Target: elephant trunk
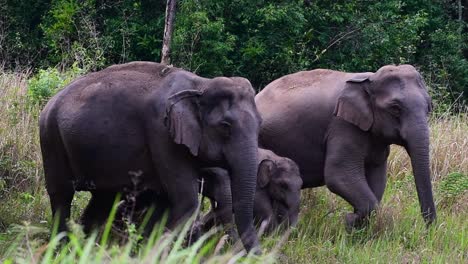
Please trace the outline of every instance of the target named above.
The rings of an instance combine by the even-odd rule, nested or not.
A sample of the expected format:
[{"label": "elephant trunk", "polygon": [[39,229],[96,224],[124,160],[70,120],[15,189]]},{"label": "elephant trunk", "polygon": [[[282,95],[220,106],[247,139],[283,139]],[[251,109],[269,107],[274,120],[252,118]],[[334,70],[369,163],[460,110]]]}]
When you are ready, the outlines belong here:
[{"label": "elephant trunk", "polygon": [[410,157],[418,195],[422,215],[427,224],[432,223],[436,218],[436,211],[433,198],[432,188],[430,174],[429,144],[429,131],[427,121],[418,125],[413,126],[407,135],[406,143],[406,149]]},{"label": "elephant trunk", "polygon": [[244,140],[239,140],[233,139],[227,157],[229,163],[231,180],[231,188],[233,207],[236,225],[243,244],[247,251],[254,249],[259,250],[259,242],[253,222],[253,205],[256,187],[257,169],[257,161],[258,143],[256,139]]},{"label": "elephant trunk", "polygon": [[288,202],[288,204],[296,204],[297,206],[290,211],[288,221],[288,226],[292,226],[293,227],[297,225],[300,208],[300,197],[298,194],[298,197],[294,197],[292,202]]}]

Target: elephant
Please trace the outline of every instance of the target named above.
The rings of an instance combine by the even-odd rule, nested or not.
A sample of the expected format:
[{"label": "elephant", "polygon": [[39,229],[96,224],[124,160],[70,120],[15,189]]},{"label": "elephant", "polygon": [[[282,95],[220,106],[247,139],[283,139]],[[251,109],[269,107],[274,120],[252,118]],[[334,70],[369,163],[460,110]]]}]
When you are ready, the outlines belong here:
[{"label": "elephant", "polygon": [[263,121],[260,128],[259,145],[272,150],[279,155],[291,158],[299,165],[303,182],[303,189],[326,185],[330,191],[340,196],[354,207],[354,212],[346,215],[345,222],[348,231],[363,226],[371,213],[380,204],[387,181],[386,171],[390,144],[396,144],[404,147],[410,157],[422,215],[428,225],[436,219],[436,214],[431,183],[429,161],[429,135],[428,118],[432,108],[431,100],[422,77],[412,65],[385,65],[375,72],[351,73],[322,69],[303,71],[284,76],[272,82],[256,95],[255,101]]},{"label": "elephant", "polygon": [[204,78],[182,69],[151,62],[131,62],[126,64],[114,65],[100,71],[88,74],[75,80],[49,100],[40,115],[40,142],[43,159],[46,187],[50,200],[53,216],[58,218],[58,231],[67,231],[66,220],[70,215],[71,202],[75,191],[91,191],[92,197],[82,216],[85,231],[104,222],[117,193],[127,193],[135,189],[139,191],[150,190],[167,201],[169,211],[166,227],[172,229],[195,212],[198,205],[198,184],[200,167],[221,167],[229,171],[236,225],[240,236],[246,250],[261,250],[253,222],[253,206],[256,184],[258,136],[261,120],[254,101],[255,92],[248,80],[241,77],[229,77]]},{"label": "elephant", "polygon": [[[265,223],[265,231],[270,232],[275,231],[279,225],[288,226],[297,224],[300,204],[300,191],[302,184],[299,168],[295,162],[288,158],[278,156],[274,152],[265,149],[259,148],[258,153],[258,163],[257,184],[254,203],[254,220],[257,225]],[[218,224],[230,227],[232,224],[232,202],[229,175],[226,170],[219,168],[206,168],[203,173],[206,180],[202,189],[203,195],[211,199],[212,210],[206,215],[203,221],[206,230]]]}]

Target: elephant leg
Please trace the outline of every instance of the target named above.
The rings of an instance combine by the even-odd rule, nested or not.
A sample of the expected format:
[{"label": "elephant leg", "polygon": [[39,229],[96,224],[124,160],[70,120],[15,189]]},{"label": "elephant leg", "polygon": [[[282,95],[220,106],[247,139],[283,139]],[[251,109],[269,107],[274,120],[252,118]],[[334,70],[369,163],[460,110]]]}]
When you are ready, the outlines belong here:
[{"label": "elephant leg", "polygon": [[[171,191],[168,192],[168,196],[170,205],[167,227],[172,230],[178,225],[183,223],[190,217],[195,213],[198,205],[198,185],[195,178],[193,182],[187,181],[182,184],[177,182],[173,183],[169,187]],[[196,219],[192,225],[192,229],[189,235],[188,242],[189,244],[197,240],[201,233],[201,229],[202,227]],[[183,194],[183,197],[180,195]]]},{"label": "elephant leg", "polygon": [[230,188],[229,187],[228,191],[223,193],[224,194],[222,198],[217,201],[217,205],[218,206],[214,207],[213,206],[217,224],[219,222],[225,227],[229,228],[233,225],[234,221],[233,216],[233,208]]},{"label": "elephant leg", "polygon": [[233,218],[232,211],[232,207],[226,208],[228,207],[223,207],[218,205],[216,209],[215,207],[214,213],[215,212],[217,222],[219,221],[223,226],[228,227],[232,225],[233,225]]},{"label": "elephant leg", "polygon": [[336,160],[335,157],[327,157],[325,168],[325,182],[330,191],[340,196],[353,206],[354,210],[354,213],[349,213],[346,217],[346,227],[348,231],[352,230],[353,228],[360,227],[365,223],[368,217],[378,204],[378,200],[366,180],[364,169],[363,162],[359,162]]},{"label": "elephant leg", "polygon": [[211,210],[208,216],[208,221],[214,223],[211,223],[210,228],[213,226],[223,225],[225,229],[226,228],[230,230],[233,225],[233,211],[232,194],[229,174],[226,170],[218,168],[208,168],[204,170],[206,177],[206,187],[203,191],[203,194],[210,198],[211,206]]},{"label": "elephant leg", "polygon": [[96,191],[92,192],[92,196],[86,208],[85,209],[81,218],[81,224],[83,225],[83,229],[86,234],[89,234],[93,229],[97,228],[104,223],[108,218],[115,200],[117,193],[115,192],[100,192]]},{"label": "elephant leg", "polygon": [[338,183],[334,180],[330,181],[327,181],[327,187],[334,193],[345,199],[348,203],[352,205],[354,209],[354,213],[347,214],[346,219],[346,227],[348,231],[352,230],[353,228],[357,228],[362,227],[366,220],[370,215],[372,211],[374,211],[378,204],[378,201],[374,194],[367,183],[366,180],[362,179],[354,183]]},{"label": "elephant leg", "polygon": [[73,186],[69,186],[65,188],[60,192],[49,193],[50,200],[52,212],[52,214],[54,221],[58,221],[58,232],[63,232],[68,230],[66,223],[67,219],[70,217],[71,205],[74,194]]},{"label": "elephant leg", "polygon": [[55,141],[53,145],[51,142],[42,142],[41,146],[43,154],[43,158],[46,186],[46,187],[50,200],[53,220],[58,222],[58,232],[68,231],[66,223],[67,219],[70,217],[71,205],[75,190],[71,178],[73,174],[71,169],[62,144]]},{"label": "elephant leg", "polygon": [[169,198],[171,206],[169,213],[168,222],[168,228],[173,229],[179,224],[194,214],[196,209],[198,205],[197,194],[198,194],[195,190],[190,188],[186,188],[185,191],[181,191],[180,193],[183,193],[185,197],[182,199],[175,193],[169,194]]},{"label": "elephant leg", "polygon": [[[180,147],[174,148],[171,142],[157,141],[159,135],[155,134],[150,140],[151,149],[153,154],[152,159],[154,164],[164,164],[164,166],[155,166],[160,181],[159,183],[163,190],[164,194],[160,194],[167,197],[168,211],[168,219],[166,225],[169,230],[174,230],[176,226],[185,222],[196,211],[198,204],[199,183],[198,182],[199,176],[197,170],[192,162],[185,157],[181,152],[185,153],[186,149]],[[197,233],[199,233],[197,227]]]},{"label": "elephant leg", "polygon": [[[182,223],[193,215],[198,205],[198,183],[196,175],[188,168],[185,169],[181,163],[180,168],[176,173],[165,170],[160,175],[166,175],[166,177],[162,178],[162,184],[165,188],[165,196],[167,197],[168,213],[168,218],[166,226],[169,229],[173,230],[178,225]],[[155,202],[156,206],[159,204],[157,200]]]},{"label": "elephant leg", "polygon": [[151,197],[155,199],[149,203],[149,208],[152,208],[152,212],[147,224],[144,228],[144,232],[146,236],[149,236],[157,224],[160,223],[166,213],[168,213],[169,207],[169,203],[168,199],[159,195]]},{"label": "elephant leg", "polygon": [[234,226],[234,222],[232,210],[232,206],[227,206],[219,205],[219,203],[217,207],[214,211],[216,222],[217,225],[222,224],[225,230],[225,233],[229,235],[229,238],[233,241],[237,241],[239,238],[238,234]]},{"label": "elephant leg", "polygon": [[373,192],[379,203],[382,199],[385,190],[387,179],[386,173],[387,169],[387,166],[386,161],[385,163],[377,165],[367,165],[365,171],[366,169],[366,179],[368,183],[369,186]]}]

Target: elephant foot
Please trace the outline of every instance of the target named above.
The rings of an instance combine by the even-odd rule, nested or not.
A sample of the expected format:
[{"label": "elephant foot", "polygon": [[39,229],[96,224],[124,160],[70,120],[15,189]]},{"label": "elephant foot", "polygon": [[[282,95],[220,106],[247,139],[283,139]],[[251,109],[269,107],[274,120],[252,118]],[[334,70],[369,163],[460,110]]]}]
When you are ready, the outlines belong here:
[{"label": "elephant foot", "polygon": [[350,233],[354,230],[359,229],[361,229],[366,226],[367,221],[367,217],[362,217],[355,213],[348,213],[345,217],[345,224],[346,230],[349,234]]},{"label": "elephant foot", "polygon": [[228,236],[228,241],[233,244],[237,242],[239,240],[239,236],[237,231],[236,228],[235,228],[231,226],[230,228],[229,226],[225,232]]}]

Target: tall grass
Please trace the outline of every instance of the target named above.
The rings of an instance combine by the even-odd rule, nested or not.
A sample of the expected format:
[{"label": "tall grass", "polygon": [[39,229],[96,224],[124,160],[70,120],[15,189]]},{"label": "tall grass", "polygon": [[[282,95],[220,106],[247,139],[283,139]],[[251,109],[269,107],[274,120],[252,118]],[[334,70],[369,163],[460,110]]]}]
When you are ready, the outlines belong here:
[{"label": "tall grass", "polygon": [[59,263],[63,264],[88,263],[201,263],[232,263],[239,261],[246,263],[274,263],[275,251],[259,256],[252,253],[248,254],[244,251],[232,251],[223,237],[216,236],[215,230],[205,233],[194,243],[189,246],[184,245],[194,221],[195,216],[172,232],[164,231],[164,221],[154,229],[149,238],[143,240],[139,232],[131,232],[124,239],[119,235],[119,239],[114,235],[118,232],[112,232],[111,229],[117,206],[116,202],[104,229],[101,233],[93,233],[86,238],[79,225],[72,224],[72,232],[68,233],[53,234],[51,239],[47,239],[48,229],[28,225],[11,227],[11,235],[16,238],[8,244],[6,253],[0,259],[5,263]]},{"label": "tall grass", "polygon": [[[349,234],[344,230],[344,215],[352,209],[348,204],[325,188],[319,188],[303,191],[300,218],[298,225],[287,238],[277,235],[263,237],[264,256],[243,258],[217,233],[206,234],[201,241],[189,247],[184,247],[177,242],[185,237],[186,225],[171,233],[165,233],[160,230],[144,242],[135,234],[125,243],[112,239],[101,246],[101,237],[96,234],[86,238],[75,224],[68,243],[54,247],[55,240],[49,241],[49,231],[51,224],[49,201],[44,189],[40,150],[38,142],[38,118],[40,106],[31,103],[27,97],[28,72],[20,73],[0,73],[0,261],[16,263],[89,263],[105,262],[112,263],[195,263],[199,262],[218,263],[252,262],[307,263],[468,263],[468,190],[468,110],[456,115],[441,115],[431,118],[431,160],[432,178],[439,220],[427,230],[421,216],[409,158],[402,147],[392,146],[388,166],[388,183],[381,207],[372,219],[369,227]],[[73,202],[72,218],[77,220],[90,195],[79,193]],[[286,239],[282,245],[280,239]]]},{"label": "tall grass", "polygon": [[20,223],[24,221],[39,223],[47,220],[48,207],[44,196],[42,162],[40,152],[38,133],[38,123],[39,107],[28,103],[27,92],[28,71],[11,73],[0,72],[0,199],[2,203],[0,207],[0,228],[5,228],[14,223]]},{"label": "tall grass", "polygon": [[[466,174],[468,171],[468,109],[456,115],[443,115],[436,117],[432,117],[430,121],[430,144],[431,168],[433,181],[439,180],[445,176],[452,172],[462,172]],[[388,167],[388,174],[397,177],[403,177],[411,173],[411,163],[405,150],[401,147],[392,144]]]},{"label": "tall grass", "polygon": [[12,186],[18,187],[31,186],[40,186],[42,175],[40,150],[38,142],[38,121],[39,107],[28,103],[27,95],[27,82],[28,72],[20,73],[2,73],[0,75],[0,116],[0,175],[2,178],[12,182]]}]

